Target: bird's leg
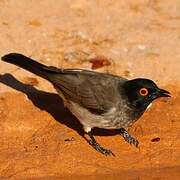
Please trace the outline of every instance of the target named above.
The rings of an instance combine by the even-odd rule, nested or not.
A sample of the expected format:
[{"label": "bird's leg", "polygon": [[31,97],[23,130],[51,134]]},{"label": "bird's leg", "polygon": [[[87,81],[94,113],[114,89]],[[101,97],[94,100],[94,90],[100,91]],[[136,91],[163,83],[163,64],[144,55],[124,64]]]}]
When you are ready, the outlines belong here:
[{"label": "bird's leg", "polygon": [[119,130],[120,134],[125,140],[126,141],[131,144],[134,144],[137,148],[139,143],[138,140],[130,135],[124,128],[120,128]]},{"label": "bird's leg", "polygon": [[107,155],[111,155],[116,156],[111,152],[113,151],[104,148],[99,144],[97,143],[90,130],[88,133],[87,131],[87,133],[90,138],[90,140],[88,140],[88,143],[97,151],[103,154],[104,155],[109,156]]}]

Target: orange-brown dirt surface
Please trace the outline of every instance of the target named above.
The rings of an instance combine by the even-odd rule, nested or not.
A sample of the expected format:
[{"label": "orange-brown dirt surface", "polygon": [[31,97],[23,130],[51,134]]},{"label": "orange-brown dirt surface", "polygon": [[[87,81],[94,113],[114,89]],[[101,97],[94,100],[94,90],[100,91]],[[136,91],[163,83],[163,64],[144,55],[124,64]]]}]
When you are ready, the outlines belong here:
[{"label": "orange-brown dirt surface", "polygon": [[180,47],[180,4],[178,0],[88,0],[58,0],[30,0],[0,0],[0,55],[12,52],[22,53],[33,58],[42,63],[62,68],[81,68],[110,73],[126,77],[130,79],[138,77],[144,77],[152,79],[161,87],[171,92],[173,98],[162,98],[153,103],[152,107],[146,111],[139,121],[129,128],[129,132],[140,141],[139,149],[131,146],[123,140],[121,136],[112,131],[96,129],[93,132],[98,142],[105,147],[109,148],[115,153],[116,157],[106,157],[92,149],[81,135],[82,127],[76,118],[67,110],[51,85],[47,81],[17,67],[0,61],[0,179],[92,179],[180,179]]}]

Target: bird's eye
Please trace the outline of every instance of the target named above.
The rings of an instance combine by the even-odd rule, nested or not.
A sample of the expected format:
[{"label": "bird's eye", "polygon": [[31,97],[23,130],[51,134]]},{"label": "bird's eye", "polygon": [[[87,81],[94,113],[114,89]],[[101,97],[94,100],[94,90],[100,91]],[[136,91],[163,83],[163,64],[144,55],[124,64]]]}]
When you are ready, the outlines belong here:
[{"label": "bird's eye", "polygon": [[147,96],[149,92],[148,93],[148,89],[144,88],[142,88],[139,90],[139,94],[142,96]]}]

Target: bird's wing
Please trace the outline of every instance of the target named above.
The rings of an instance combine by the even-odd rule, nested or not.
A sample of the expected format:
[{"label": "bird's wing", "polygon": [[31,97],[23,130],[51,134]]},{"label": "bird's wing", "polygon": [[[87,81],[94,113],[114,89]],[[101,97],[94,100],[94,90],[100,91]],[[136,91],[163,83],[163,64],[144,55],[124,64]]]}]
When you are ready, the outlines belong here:
[{"label": "bird's wing", "polygon": [[126,79],[119,77],[107,74],[100,73],[96,72],[77,69],[61,70],[56,69],[55,74],[53,72],[55,69],[53,69],[52,68],[52,73],[49,74],[49,78],[52,83],[56,86],[56,88],[60,89],[63,94],[66,98],[79,104],[90,111],[95,113],[97,114],[101,114],[106,112],[113,107],[116,102],[119,101],[119,97],[120,96],[118,88],[120,83],[122,83],[127,80]]}]

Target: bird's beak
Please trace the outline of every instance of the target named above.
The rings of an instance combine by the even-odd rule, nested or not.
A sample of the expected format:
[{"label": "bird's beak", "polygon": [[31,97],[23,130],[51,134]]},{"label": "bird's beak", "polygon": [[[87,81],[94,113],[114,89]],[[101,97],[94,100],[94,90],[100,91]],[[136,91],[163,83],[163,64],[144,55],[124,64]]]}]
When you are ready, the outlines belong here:
[{"label": "bird's beak", "polygon": [[170,92],[167,91],[163,89],[159,89],[158,92],[158,97],[171,97]]}]

